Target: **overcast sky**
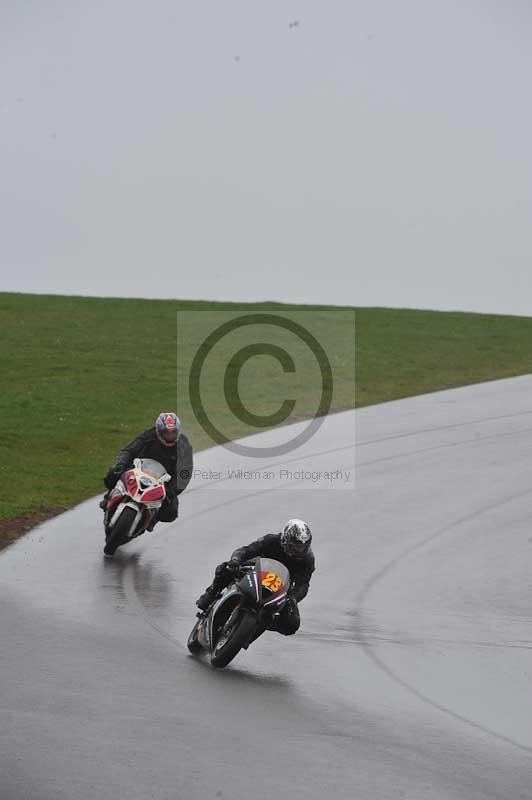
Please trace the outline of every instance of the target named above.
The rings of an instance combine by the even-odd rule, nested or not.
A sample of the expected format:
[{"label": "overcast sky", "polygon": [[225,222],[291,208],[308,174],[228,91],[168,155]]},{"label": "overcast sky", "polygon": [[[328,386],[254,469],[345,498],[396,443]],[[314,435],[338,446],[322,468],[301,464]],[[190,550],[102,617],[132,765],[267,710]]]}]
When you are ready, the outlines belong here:
[{"label": "overcast sky", "polygon": [[476,310],[532,315],[532,105],[532,7],[527,0],[194,0],[92,0],[4,0],[0,4],[0,220],[0,288],[5,290],[127,296],[295,301]]}]

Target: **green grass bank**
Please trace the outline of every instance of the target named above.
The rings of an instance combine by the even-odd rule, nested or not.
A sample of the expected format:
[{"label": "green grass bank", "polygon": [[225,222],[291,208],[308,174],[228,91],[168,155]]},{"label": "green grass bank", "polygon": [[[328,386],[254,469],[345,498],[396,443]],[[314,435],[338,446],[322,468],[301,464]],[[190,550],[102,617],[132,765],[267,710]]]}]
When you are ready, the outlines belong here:
[{"label": "green grass bank", "polygon": [[[151,423],[157,412],[177,407],[196,451],[212,444],[185,401],[187,378],[185,366],[176,368],[177,331],[176,312],[188,311],[184,324],[185,338],[194,343],[196,318],[208,326],[226,313],[293,312],[299,307],[276,304],[236,304],[44,296],[0,293],[1,382],[0,412],[0,533],[5,543],[39,520],[102,490],[101,478],[122,444]],[[319,339],[334,356],[334,389],[332,406],[336,409],[363,406],[432,391],[532,372],[532,319],[475,314],[367,308],[356,309],[356,392],[352,392],[353,309],[304,306],[321,327]],[[284,377],[275,360],[262,357],[248,362],[242,369],[245,405],[259,415],[272,412],[272,390]],[[225,433],[232,439],[249,433],[228,409],[224,417],[225,400],[215,381],[203,385],[207,405],[222,415]],[[299,374],[297,419],[313,413],[317,403],[317,383],[310,364]]]}]

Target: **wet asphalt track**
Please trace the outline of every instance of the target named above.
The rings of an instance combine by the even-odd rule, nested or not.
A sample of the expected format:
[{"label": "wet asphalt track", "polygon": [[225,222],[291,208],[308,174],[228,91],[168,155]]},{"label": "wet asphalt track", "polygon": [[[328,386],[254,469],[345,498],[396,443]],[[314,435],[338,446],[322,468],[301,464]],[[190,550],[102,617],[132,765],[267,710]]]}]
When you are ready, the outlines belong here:
[{"label": "wet asphalt track", "polygon": [[[91,500],[40,528],[0,556],[1,647],[0,654],[0,800],[179,800],[300,798],[442,800],[532,798],[532,377],[525,377],[391,403],[357,412],[357,490],[264,489],[250,481],[228,491],[199,485],[182,498],[182,519],[138,540],[108,563],[101,559],[102,529],[97,500]],[[302,631],[290,640],[268,633],[222,673],[189,657],[183,643],[194,619],[193,600],[209,581],[211,569],[237,545],[295,515],[308,519],[315,533],[316,571],[310,595],[302,605]],[[334,415],[306,447],[306,464],[316,468],[332,449],[338,468],[353,466],[355,453],[347,444],[353,414]],[[198,458],[198,464],[222,465],[227,454],[217,449]]]}]

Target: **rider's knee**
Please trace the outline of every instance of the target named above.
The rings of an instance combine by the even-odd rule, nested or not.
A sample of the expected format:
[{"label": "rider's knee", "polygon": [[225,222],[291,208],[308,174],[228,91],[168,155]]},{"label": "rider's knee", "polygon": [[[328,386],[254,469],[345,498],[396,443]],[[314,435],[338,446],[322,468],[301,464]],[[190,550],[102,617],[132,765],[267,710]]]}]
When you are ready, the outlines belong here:
[{"label": "rider's knee", "polygon": [[279,632],[286,636],[294,635],[299,629],[300,625],[300,619],[298,618],[295,620],[290,620],[290,622],[283,625]]},{"label": "rider's knee", "polygon": [[299,614],[291,614],[276,620],[271,629],[283,635],[287,636],[294,635],[299,630],[300,624],[300,618]]},{"label": "rider's knee", "polygon": [[159,512],[158,521],[167,523],[172,522],[176,520],[178,516],[177,510],[170,508]]}]

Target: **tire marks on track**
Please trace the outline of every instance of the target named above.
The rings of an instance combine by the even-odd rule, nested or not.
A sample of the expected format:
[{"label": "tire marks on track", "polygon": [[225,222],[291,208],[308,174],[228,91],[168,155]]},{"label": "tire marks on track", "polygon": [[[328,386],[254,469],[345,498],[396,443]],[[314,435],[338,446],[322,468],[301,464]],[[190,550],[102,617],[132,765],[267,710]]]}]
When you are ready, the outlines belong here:
[{"label": "tire marks on track", "polygon": [[[478,509],[437,530],[421,541],[407,548],[401,553],[392,559],[373,575],[363,587],[357,597],[357,605],[359,609],[365,604],[369,596],[376,586],[380,583],[401,563],[436,540],[441,538],[474,520],[494,510],[508,505],[525,497],[532,496],[532,490],[528,489],[514,494],[501,500]],[[450,708],[432,699],[400,676],[376,653],[372,645],[372,640],[361,631],[359,634],[360,644],[373,663],[391,679],[420,700],[454,719],[487,735],[491,736],[532,756],[532,748],[454,711]]]}]

